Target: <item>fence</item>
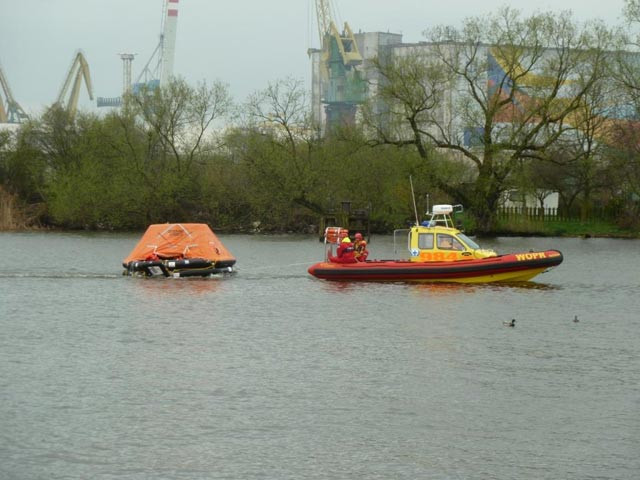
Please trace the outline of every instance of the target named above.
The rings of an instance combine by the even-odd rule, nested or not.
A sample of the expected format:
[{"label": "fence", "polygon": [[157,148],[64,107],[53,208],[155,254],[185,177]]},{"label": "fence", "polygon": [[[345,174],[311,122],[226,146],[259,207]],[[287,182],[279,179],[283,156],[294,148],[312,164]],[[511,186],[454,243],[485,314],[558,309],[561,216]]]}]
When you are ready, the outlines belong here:
[{"label": "fence", "polygon": [[569,221],[592,220],[607,220],[612,218],[611,213],[605,207],[592,207],[585,217],[579,210],[570,210],[554,208],[512,206],[510,207],[503,207],[498,210],[498,218],[502,220],[508,220],[515,221],[519,220],[538,221]]}]

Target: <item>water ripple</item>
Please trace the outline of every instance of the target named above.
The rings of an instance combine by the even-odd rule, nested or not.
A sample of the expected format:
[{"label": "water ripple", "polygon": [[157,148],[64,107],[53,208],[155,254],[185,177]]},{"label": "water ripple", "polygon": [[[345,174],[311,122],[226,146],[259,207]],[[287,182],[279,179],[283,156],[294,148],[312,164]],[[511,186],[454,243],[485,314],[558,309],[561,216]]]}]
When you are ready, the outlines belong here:
[{"label": "water ripple", "polygon": [[[206,279],[144,279],[119,276],[119,264],[137,238],[131,235],[96,236],[0,235],[0,247],[25,259],[21,270],[2,268],[0,282],[0,478],[128,479],[300,479],[355,478],[413,480],[417,478],[449,479],[540,478],[632,480],[640,470],[637,410],[640,393],[637,299],[638,242],[615,243],[618,256],[602,258],[592,254],[607,248],[608,242],[559,239],[509,239],[504,242],[546,242],[563,250],[565,263],[533,282],[502,285],[331,283],[310,278],[301,259],[314,259],[320,253],[316,239],[231,236],[222,239],[238,259],[237,275]],[[58,252],[46,269],[28,254],[34,251]],[[502,321],[517,317],[516,328],[504,328]],[[390,246],[383,239],[369,246],[382,250]]]}]

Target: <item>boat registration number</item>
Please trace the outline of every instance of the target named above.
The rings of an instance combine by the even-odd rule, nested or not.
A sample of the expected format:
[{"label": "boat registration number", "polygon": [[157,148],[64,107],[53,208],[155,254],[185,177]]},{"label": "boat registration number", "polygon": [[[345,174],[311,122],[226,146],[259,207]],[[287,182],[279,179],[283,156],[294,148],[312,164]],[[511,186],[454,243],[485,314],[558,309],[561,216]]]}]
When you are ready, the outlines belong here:
[{"label": "boat registration number", "polygon": [[420,259],[424,261],[451,261],[455,260],[459,257],[456,252],[420,252]]}]

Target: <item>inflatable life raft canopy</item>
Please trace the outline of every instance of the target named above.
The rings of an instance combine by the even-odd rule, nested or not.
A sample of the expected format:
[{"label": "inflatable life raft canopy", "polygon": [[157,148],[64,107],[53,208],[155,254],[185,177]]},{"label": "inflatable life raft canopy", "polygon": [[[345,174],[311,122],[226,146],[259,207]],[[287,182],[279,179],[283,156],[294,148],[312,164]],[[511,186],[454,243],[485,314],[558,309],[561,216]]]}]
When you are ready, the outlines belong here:
[{"label": "inflatable life raft canopy", "polygon": [[193,223],[178,223],[170,224],[154,224],[150,225],[138,243],[127,257],[122,261],[125,267],[133,262],[156,259],[163,260],[203,259],[210,260],[212,265],[221,266],[231,266],[235,264],[236,260],[214,233],[207,224]]}]

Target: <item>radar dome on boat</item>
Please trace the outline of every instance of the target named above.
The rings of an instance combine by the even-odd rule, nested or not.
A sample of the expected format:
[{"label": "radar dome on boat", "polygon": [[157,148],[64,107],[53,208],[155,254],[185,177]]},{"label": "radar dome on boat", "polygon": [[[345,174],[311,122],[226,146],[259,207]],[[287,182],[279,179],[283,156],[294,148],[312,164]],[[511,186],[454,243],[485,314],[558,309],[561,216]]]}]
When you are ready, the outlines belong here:
[{"label": "radar dome on boat", "polygon": [[444,204],[442,205],[434,205],[432,210],[432,214],[435,215],[447,215],[453,213],[453,205],[448,204]]}]

